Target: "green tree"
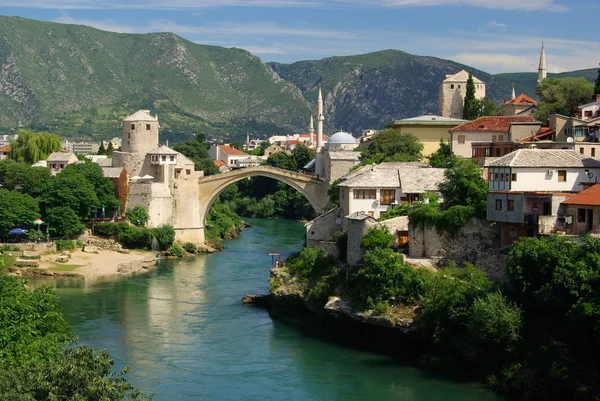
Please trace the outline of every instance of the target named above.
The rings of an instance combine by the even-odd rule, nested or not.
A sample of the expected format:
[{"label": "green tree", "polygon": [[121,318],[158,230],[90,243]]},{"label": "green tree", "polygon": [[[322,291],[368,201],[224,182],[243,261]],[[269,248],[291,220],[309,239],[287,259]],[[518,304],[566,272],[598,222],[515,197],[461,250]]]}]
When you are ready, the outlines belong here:
[{"label": "green tree", "polygon": [[459,161],[453,166],[445,171],[444,175],[445,179],[439,186],[439,190],[443,198],[443,209],[448,209],[454,206],[468,206],[473,207],[477,216],[481,217],[485,216],[487,205],[487,190],[488,186],[485,180],[483,179],[481,170],[471,159]]},{"label": "green tree", "polygon": [[229,144],[230,147],[237,149],[241,151],[243,151],[244,144],[243,143],[238,141],[234,141]]},{"label": "green tree", "polygon": [[24,163],[19,163],[12,160],[4,160],[0,162],[0,184],[3,188],[12,190],[17,189],[26,194],[36,197],[43,193],[51,181],[51,175],[49,169],[44,167],[32,167]]},{"label": "green tree", "polygon": [[137,226],[145,226],[149,220],[149,216],[146,208],[140,205],[136,205],[133,209],[127,209],[125,214],[125,218],[133,224]]},{"label": "green tree", "polygon": [[437,150],[428,157],[429,163],[432,167],[441,168],[449,168],[453,166],[457,163],[458,158],[452,151],[450,142],[443,141],[445,140],[440,138],[440,142],[438,150]]},{"label": "green tree", "polygon": [[61,237],[69,237],[80,234],[85,230],[85,226],[72,208],[64,206],[57,206],[55,207],[46,209],[44,218],[46,223],[49,225],[49,230],[53,235]]},{"label": "green tree", "polygon": [[34,220],[40,216],[38,204],[36,200],[29,195],[4,189],[0,189],[0,236],[7,236],[9,230],[16,226],[25,227],[31,226]]},{"label": "green tree", "polygon": [[577,106],[588,102],[594,91],[594,85],[590,83],[583,77],[576,78],[572,77],[558,78],[552,77],[544,80],[537,88],[537,92],[541,100],[538,104],[534,116],[537,120],[547,124],[549,115],[554,114],[560,114],[568,116],[574,116],[577,110]]},{"label": "green tree", "polygon": [[109,141],[107,146],[106,153],[106,154],[108,157],[112,157],[112,156],[114,149],[113,145],[111,141]]},{"label": "green tree", "polygon": [[376,163],[387,162],[411,162],[420,161],[422,157],[423,144],[412,134],[402,134],[398,131],[392,128],[388,128],[372,136],[366,147],[360,149],[361,155],[361,165]]},{"label": "green tree", "polygon": [[475,95],[476,88],[474,83],[472,71],[469,71],[469,75],[466,86],[466,93],[464,101],[463,112],[463,119],[468,120],[473,120],[479,117],[478,114],[478,107]]},{"label": "green tree", "polygon": [[390,233],[389,229],[385,226],[381,227],[372,227],[367,230],[365,234],[361,237],[360,246],[364,251],[367,251],[377,249],[384,249],[389,248],[394,240],[394,235]]},{"label": "green tree", "polygon": [[294,148],[291,153],[296,165],[296,171],[300,170],[309,162],[314,159],[314,152],[303,144],[298,143]]},{"label": "green tree", "polygon": [[328,190],[328,196],[331,208],[335,208],[335,207],[339,206],[339,201],[340,197],[339,190],[339,184],[344,181],[343,180],[342,178],[338,178],[329,185]]},{"label": "green tree", "polygon": [[483,98],[475,100],[475,105],[474,107],[477,112],[477,118],[484,116],[495,116],[499,115],[501,107],[494,102],[494,101],[490,99],[487,96]]},{"label": "green tree", "polygon": [[59,177],[73,176],[80,180],[84,180],[90,183],[94,189],[99,205],[109,209],[114,207],[117,203],[114,184],[110,179],[104,176],[102,168],[97,163],[93,163],[87,160],[84,163],[72,164],[67,165],[63,171],[59,173]]},{"label": "green tree", "polygon": [[267,165],[278,168],[294,171],[296,171],[296,166],[297,168],[296,162],[292,157],[283,152],[279,152],[272,155],[267,159]]},{"label": "green tree", "polygon": [[106,155],[107,153],[107,151],[105,147],[104,146],[104,141],[102,140],[101,139],[100,144],[97,154],[100,155]]},{"label": "green tree", "polygon": [[46,132],[35,132],[31,130],[23,129],[17,130],[18,137],[15,141],[11,142],[11,149],[8,158],[21,162],[32,164],[40,160],[45,160],[52,152],[60,150],[61,146],[61,140],[59,136]]},{"label": "green tree", "polygon": [[72,209],[77,215],[81,221],[87,220],[90,216],[92,212],[99,209],[101,205],[98,200],[94,186],[86,179],[78,174],[63,174],[64,171],[56,176],[40,199],[41,204],[45,210],[63,206]]},{"label": "green tree", "polygon": [[195,163],[195,170],[203,171],[206,176],[213,175],[218,173],[218,167],[215,166],[213,160],[208,157],[208,150],[204,142],[204,138],[203,134],[199,134],[194,141],[192,140],[178,143],[172,147],[173,149],[181,153]]}]

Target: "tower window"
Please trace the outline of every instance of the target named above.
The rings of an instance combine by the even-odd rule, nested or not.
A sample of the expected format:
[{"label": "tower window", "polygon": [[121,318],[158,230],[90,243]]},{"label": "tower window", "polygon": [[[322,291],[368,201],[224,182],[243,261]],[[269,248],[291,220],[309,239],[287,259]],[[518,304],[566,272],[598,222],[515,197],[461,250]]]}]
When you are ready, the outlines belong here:
[{"label": "tower window", "polygon": [[150,130],[151,129],[150,126],[151,128],[150,124],[146,124],[146,130]]},{"label": "tower window", "polygon": [[460,83],[458,86],[459,90],[461,87]]},{"label": "tower window", "polygon": [[451,84],[450,87],[452,89],[454,89],[454,84]]},{"label": "tower window", "polygon": [[170,157],[170,161],[173,162],[174,161],[174,157],[172,154]]},{"label": "tower window", "polygon": [[128,133],[128,138],[130,138],[131,134],[132,133]]},{"label": "tower window", "polygon": [[134,130],[135,130],[135,124],[131,124],[131,129]]},{"label": "tower window", "polygon": [[163,154],[162,159],[163,162],[166,161],[166,155],[165,157]]}]

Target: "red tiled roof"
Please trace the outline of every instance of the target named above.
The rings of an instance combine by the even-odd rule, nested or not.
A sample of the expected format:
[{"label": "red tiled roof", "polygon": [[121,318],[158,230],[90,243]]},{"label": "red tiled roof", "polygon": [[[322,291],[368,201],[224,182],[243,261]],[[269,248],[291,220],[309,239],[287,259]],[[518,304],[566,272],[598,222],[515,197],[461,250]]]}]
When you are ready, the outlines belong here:
[{"label": "red tiled roof", "polygon": [[595,184],[570,198],[562,202],[562,204],[583,205],[600,206],[600,184]]},{"label": "red tiled roof", "polygon": [[505,104],[524,104],[537,105],[537,102],[523,93],[519,95],[515,97],[515,98],[505,102]]},{"label": "red tiled roof", "polygon": [[5,146],[1,148],[0,147],[0,152],[2,153],[6,153],[10,152],[11,148],[10,145],[7,145]]},{"label": "red tiled roof", "polygon": [[227,154],[231,156],[247,156],[247,154],[235,148],[231,147],[227,145],[217,145],[219,148]]},{"label": "red tiled roof", "polygon": [[213,164],[218,167],[224,166],[225,164],[226,163],[220,160],[213,160]]},{"label": "red tiled roof", "polygon": [[295,145],[301,142],[298,140],[288,140],[287,142],[291,145]]},{"label": "red tiled roof", "polygon": [[477,119],[460,125],[450,130],[451,132],[464,131],[503,131],[508,132],[512,122],[535,122],[532,116],[487,116],[485,117],[481,117]]},{"label": "red tiled roof", "polygon": [[309,132],[308,134],[304,133],[306,134],[300,134],[300,137],[303,138],[309,138],[310,136]]}]

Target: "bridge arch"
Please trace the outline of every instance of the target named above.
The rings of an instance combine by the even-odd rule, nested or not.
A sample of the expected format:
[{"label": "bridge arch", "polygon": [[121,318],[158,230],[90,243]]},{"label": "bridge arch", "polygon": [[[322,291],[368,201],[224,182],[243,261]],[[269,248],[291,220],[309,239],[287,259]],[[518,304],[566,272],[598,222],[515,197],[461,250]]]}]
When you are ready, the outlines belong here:
[{"label": "bridge arch", "polygon": [[199,179],[198,183],[199,187],[198,196],[200,216],[200,221],[203,230],[208,212],[220,193],[227,187],[232,184],[243,179],[258,176],[268,177],[284,183],[292,187],[298,191],[307,199],[318,215],[323,213],[328,202],[328,197],[327,193],[328,185],[325,180],[304,174],[291,171],[268,166],[257,166],[238,169],[228,172],[209,176]]}]

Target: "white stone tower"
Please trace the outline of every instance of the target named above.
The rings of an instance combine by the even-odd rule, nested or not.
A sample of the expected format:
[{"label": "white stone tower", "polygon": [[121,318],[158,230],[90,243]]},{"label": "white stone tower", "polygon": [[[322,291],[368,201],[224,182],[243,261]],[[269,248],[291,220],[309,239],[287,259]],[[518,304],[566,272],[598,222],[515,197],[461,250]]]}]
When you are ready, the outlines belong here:
[{"label": "white stone tower", "polygon": [[[466,88],[469,74],[466,70],[462,70],[455,74],[447,74],[444,80],[440,83],[439,90],[439,115],[444,117],[459,118],[463,117],[464,100],[466,95]],[[485,83],[473,75],[473,80],[475,87],[475,98],[480,99],[485,98],[486,88]]]},{"label": "white stone tower", "polygon": [[546,62],[544,46],[543,41],[542,43],[541,53],[540,57],[538,71],[538,85],[547,77],[547,73]]},{"label": "white stone tower", "polygon": [[516,98],[515,88],[514,86],[514,82],[512,88],[511,100]]},{"label": "white stone tower", "polygon": [[158,117],[151,116],[149,110],[140,110],[124,119],[122,125],[122,139],[121,152],[128,153],[134,153],[145,154],[151,151],[157,147],[159,142],[159,133],[158,135],[159,126]]},{"label": "white stone tower", "polygon": [[310,119],[309,131],[310,137],[309,135],[310,144],[314,144],[314,126],[312,113]]},{"label": "white stone tower", "polygon": [[323,124],[324,120],[323,109],[323,102],[321,88],[319,87],[317,107],[317,143],[316,147],[318,152],[322,149],[323,143]]}]

